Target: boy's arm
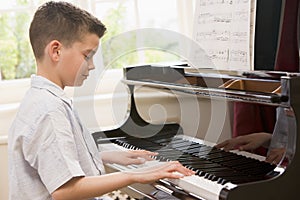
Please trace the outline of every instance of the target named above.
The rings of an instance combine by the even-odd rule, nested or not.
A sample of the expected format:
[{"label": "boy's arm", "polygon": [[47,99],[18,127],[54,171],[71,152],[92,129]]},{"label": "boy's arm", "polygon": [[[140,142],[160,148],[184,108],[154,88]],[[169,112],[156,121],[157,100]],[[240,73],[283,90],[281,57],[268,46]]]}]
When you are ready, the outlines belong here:
[{"label": "boy's arm", "polygon": [[[180,178],[187,175],[193,175],[194,172],[184,167],[183,167],[178,161],[164,163],[151,167],[145,168],[145,170],[134,171],[126,172],[120,172],[103,175],[99,176],[87,177],[75,177],[70,180],[52,193],[52,197],[56,200],[78,200],[101,196],[107,193],[121,188],[134,183],[149,183],[159,179],[166,178]],[[180,172],[178,173],[172,173],[174,172]]]},{"label": "boy's arm", "polygon": [[152,160],[152,157],[158,155],[158,153],[144,150],[127,150],[125,151],[104,151],[100,152],[101,158],[104,163],[114,163],[123,165],[138,164],[142,164],[146,161]]}]

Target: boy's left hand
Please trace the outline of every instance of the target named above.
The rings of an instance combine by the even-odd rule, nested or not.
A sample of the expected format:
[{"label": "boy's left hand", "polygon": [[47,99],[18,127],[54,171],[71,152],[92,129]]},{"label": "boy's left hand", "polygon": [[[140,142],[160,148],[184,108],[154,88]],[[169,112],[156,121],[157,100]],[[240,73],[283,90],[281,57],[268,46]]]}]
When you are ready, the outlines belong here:
[{"label": "boy's left hand", "polygon": [[144,150],[129,150],[125,151],[106,151],[100,152],[101,156],[102,159],[104,163],[114,163],[123,165],[138,164],[142,164],[146,161],[153,160],[153,158],[152,157],[157,155],[158,153],[148,151]]}]

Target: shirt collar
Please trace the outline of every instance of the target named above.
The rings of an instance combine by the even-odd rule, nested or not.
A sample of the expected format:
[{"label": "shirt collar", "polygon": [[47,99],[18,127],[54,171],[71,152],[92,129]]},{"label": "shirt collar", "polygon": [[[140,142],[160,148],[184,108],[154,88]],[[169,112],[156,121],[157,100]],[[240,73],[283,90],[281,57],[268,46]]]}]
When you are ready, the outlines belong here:
[{"label": "shirt collar", "polygon": [[48,90],[51,93],[61,99],[65,102],[72,108],[73,106],[72,100],[68,97],[63,89],[54,83],[47,79],[41,76],[36,75],[32,75],[31,78],[31,87],[35,88]]}]

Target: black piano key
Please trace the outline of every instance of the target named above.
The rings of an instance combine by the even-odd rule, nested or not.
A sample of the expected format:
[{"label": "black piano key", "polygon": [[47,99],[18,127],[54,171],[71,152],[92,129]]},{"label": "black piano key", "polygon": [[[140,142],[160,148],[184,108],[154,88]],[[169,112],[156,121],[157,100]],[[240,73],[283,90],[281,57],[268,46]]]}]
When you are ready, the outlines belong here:
[{"label": "black piano key", "polygon": [[200,144],[194,143],[189,146],[190,148],[189,147],[190,151],[196,152],[203,151],[204,151],[212,149],[212,147],[210,147]]},{"label": "black piano key", "polygon": [[187,141],[182,141],[180,142],[175,142],[177,143],[173,142],[169,144],[174,148],[187,147],[188,147],[192,145],[194,143]]},{"label": "black piano key", "polygon": [[203,176],[207,173],[201,170],[197,170],[196,174],[199,176]]},{"label": "black piano key", "polygon": [[232,153],[226,154],[225,153],[223,157],[222,154],[224,153],[219,153],[221,154],[217,157],[211,158],[209,159],[212,160],[214,162],[221,163],[227,161],[231,161],[235,160],[240,159],[240,158]]},{"label": "black piano key", "polygon": [[227,168],[221,167],[217,167],[215,168],[205,169],[205,171],[213,174],[218,176],[222,176],[227,174],[228,175],[234,173],[234,170],[229,169]]},{"label": "black piano key", "polygon": [[245,160],[242,162],[235,162],[236,165],[232,167],[234,168],[242,171],[249,169],[251,169],[259,167],[260,163],[253,162],[249,161],[245,161]]},{"label": "black piano key", "polygon": [[206,173],[204,176],[204,178],[209,179],[209,178],[211,175],[212,174]]},{"label": "black piano key", "polygon": [[251,168],[243,169],[244,172],[251,175],[265,175],[274,170],[274,167],[269,167],[271,168],[267,167],[258,166],[255,168]]},{"label": "black piano key", "polygon": [[168,144],[172,141],[172,138],[163,138],[161,139],[156,139],[154,140],[150,139],[150,141],[154,142],[154,143],[166,146]]},{"label": "black piano key", "polygon": [[247,176],[237,176],[239,177],[231,176],[233,177],[229,177],[226,179],[235,184],[239,184],[252,182],[260,180],[262,180],[262,178],[261,177]]},{"label": "black piano key", "polygon": [[223,185],[227,183],[229,181],[223,178],[221,178],[219,177],[217,181],[217,183]]},{"label": "black piano key", "polygon": [[209,156],[213,154],[219,152],[217,150],[211,149],[205,148],[207,149],[202,149],[199,151],[195,153],[193,153],[194,156],[203,157],[204,156],[208,158],[209,158]]},{"label": "black piano key", "polygon": [[230,177],[235,173],[239,173],[239,175],[245,176],[243,175],[245,174],[234,171],[210,171],[209,173],[213,174],[218,177],[225,178]]},{"label": "black piano key", "polygon": [[166,146],[172,143],[176,142],[180,142],[180,139],[182,142],[182,139],[174,137],[168,138],[164,138],[158,137],[154,139],[152,138],[148,138],[149,140],[155,143],[160,144],[164,144],[162,145]]},{"label": "black piano key", "polygon": [[191,154],[192,155],[194,153],[198,152],[197,148],[193,149],[188,148],[186,149],[181,150],[185,153]]},{"label": "black piano key", "polygon": [[236,156],[237,159],[225,161],[222,161],[222,164],[230,167],[234,167],[238,168],[238,166],[244,165],[246,164],[250,166],[251,165],[253,167],[257,166],[260,162],[253,159],[248,159],[245,157],[241,157],[237,155]]},{"label": "black piano key", "polygon": [[226,155],[222,156],[222,152],[218,152],[212,151],[211,152],[205,153],[198,153],[197,156],[200,157],[217,162],[217,160],[222,159],[222,163],[226,157],[227,160],[234,160],[239,158],[233,155]]},{"label": "black piano key", "polygon": [[[174,147],[178,150],[185,151],[187,153],[189,153],[189,151],[196,151],[197,148],[199,148],[199,145],[192,143],[193,144],[180,146]],[[192,150],[193,149],[195,150]]]},{"label": "black piano key", "polygon": [[[208,152],[212,151],[213,148],[211,147],[205,146],[201,146],[198,148],[194,148],[193,151],[198,150],[197,152],[200,153],[204,152]],[[196,154],[195,152],[194,154]]]},{"label": "black piano key", "polygon": [[162,149],[157,150],[157,153],[161,154],[162,156],[162,154],[169,155],[177,155],[178,157],[183,155],[183,152],[178,151],[173,149],[166,149],[162,148]]}]

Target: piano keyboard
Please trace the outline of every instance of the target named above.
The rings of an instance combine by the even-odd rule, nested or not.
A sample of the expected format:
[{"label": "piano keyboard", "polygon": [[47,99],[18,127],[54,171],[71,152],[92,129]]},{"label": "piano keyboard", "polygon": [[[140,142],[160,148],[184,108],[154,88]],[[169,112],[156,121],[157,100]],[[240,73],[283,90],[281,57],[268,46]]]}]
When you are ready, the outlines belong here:
[{"label": "piano keyboard", "polygon": [[257,181],[265,180],[278,174],[274,170],[276,166],[262,161],[265,157],[253,155],[249,153],[247,156],[238,154],[234,152],[226,152],[220,149],[214,148],[212,143],[182,135],[175,136],[173,135],[164,134],[164,135],[155,136],[148,138],[123,137],[111,139],[112,144],[101,144],[102,142],[98,140],[100,150],[110,150],[114,148],[123,149],[143,149],[160,153],[156,156],[154,161],[149,161],[142,165],[123,166],[114,164],[109,166],[121,171],[134,169],[135,170],[162,162],[176,160],[183,164],[186,167],[196,172],[195,175],[172,180],[164,180],[164,183],[180,189],[199,199],[214,200],[219,199],[220,194],[223,189],[229,190],[235,187],[239,184],[247,183]]}]

